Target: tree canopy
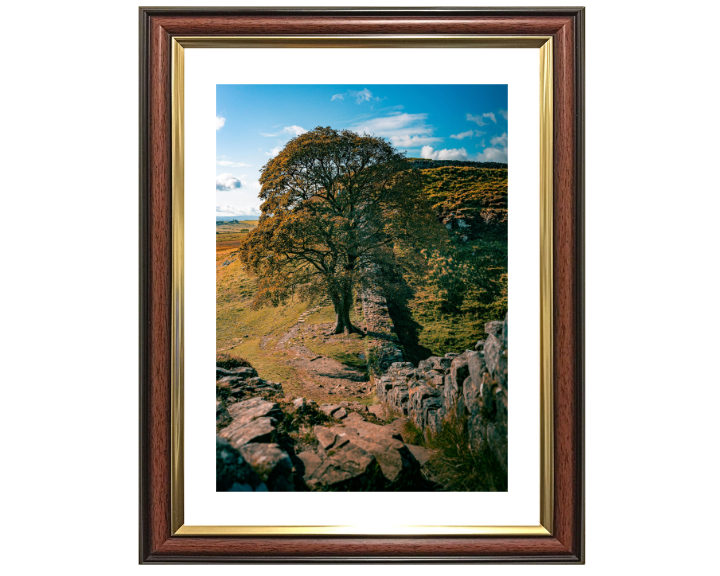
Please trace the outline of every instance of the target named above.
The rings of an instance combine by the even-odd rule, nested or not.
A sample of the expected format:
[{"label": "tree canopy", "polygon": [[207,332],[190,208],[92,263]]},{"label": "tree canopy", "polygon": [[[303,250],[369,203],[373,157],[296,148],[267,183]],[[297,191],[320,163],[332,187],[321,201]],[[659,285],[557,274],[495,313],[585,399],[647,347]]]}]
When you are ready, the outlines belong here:
[{"label": "tree canopy", "polygon": [[328,127],[318,127],[291,140],[282,151],[264,166],[260,180],[261,216],[257,227],[251,231],[240,249],[240,260],[259,278],[255,305],[280,304],[294,294],[313,300],[329,296],[336,313],[335,333],[357,331],[349,319],[355,292],[377,285],[382,270],[395,265],[394,244],[401,240],[404,246],[426,247],[438,236],[438,222],[422,189],[418,171],[410,168],[404,156],[383,139]]}]

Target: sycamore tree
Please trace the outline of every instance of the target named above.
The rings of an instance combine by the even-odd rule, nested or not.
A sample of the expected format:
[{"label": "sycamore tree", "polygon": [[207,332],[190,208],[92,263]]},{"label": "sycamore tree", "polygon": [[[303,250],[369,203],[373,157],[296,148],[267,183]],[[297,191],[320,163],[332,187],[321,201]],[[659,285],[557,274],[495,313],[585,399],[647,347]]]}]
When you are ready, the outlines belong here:
[{"label": "sycamore tree", "polygon": [[350,315],[357,292],[377,285],[384,270],[399,264],[395,256],[395,244],[401,241],[405,248],[416,246],[417,253],[437,236],[438,223],[424,194],[417,170],[410,170],[406,158],[383,139],[328,127],[318,127],[291,140],[282,151],[264,166],[260,180],[262,205],[258,226],[249,233],[240,250],[240,260],[257,278],[256,306],[281,304],[294,295],[312,301],[329,298],[335,308],[336,320],[332,334],[360,331],[351,324]]}]

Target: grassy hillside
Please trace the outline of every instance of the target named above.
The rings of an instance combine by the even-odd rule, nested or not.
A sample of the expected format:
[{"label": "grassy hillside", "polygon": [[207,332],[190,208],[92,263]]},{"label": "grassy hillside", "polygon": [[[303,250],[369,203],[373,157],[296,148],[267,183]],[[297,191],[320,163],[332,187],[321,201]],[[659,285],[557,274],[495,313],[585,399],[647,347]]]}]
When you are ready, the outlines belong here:
[{"label": "grassy hillside", "polygon": [[447,236],[445,245],[438,249],[423,251],[423,258],[404,274],[391,293],[390,310],[408,359],[415,362],[432,354],[437,355],[471,348],[484,333],[484,322],[503,318],[507,310],[507,168],[490,168],[467,166],[443,166],[421,170],[424,186]]}]

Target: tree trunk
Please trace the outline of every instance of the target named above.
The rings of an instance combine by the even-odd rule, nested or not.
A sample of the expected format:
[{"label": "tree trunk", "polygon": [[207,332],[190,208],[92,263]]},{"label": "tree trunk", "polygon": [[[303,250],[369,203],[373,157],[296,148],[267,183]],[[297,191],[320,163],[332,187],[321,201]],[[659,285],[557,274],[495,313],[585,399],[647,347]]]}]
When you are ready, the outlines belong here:
[{"label": "tree trunk", "polygon": [[350,313],[353,301],[352,287],[347,287],[340,293],[331,297],[336,314],[336,325],[330,334],[339,334],[343,333],[348,334],[354,332],[358,333],[361,331],[353,326],[350,319]]}]

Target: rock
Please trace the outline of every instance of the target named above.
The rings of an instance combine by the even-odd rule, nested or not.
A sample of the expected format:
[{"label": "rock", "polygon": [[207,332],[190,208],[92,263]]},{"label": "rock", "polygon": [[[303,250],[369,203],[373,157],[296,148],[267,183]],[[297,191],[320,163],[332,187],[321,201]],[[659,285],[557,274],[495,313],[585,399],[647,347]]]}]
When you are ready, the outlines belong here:
[{"label": "rock", "polygon": [[336,411],[340,409],[340,406],[336,404],[324,404],[320,406],[320,410],[326,414],[326,415],[331,416]]},{"label": "rock", "polygon": [[483,405],[483,375],[488,373],[486,367],[485,359],[476,352],[473,352],[467,355],[469,374],[463,383],[464,404],[471,415],[479,412]]},{"label": "rock", "polygon": [[316,489],[329,489],[341,491],[350,490],[354,491],[371,490],[383,487],[385,481],[377,461],[373,455],[356,445],[347,442],[322,461],[320,465],[311,473],[306,475],[306,484],[310,487]]},{"label": "rock", "polygon": [[439,372],[443,373],[451,367],[452,358],[444,357],[433,357],[433,368]]},{"label": "rock", "polygon": [[499,337],[502,333],[504,323],[501,321],[492,321],[486,323],[484,327],[485,332],[489,335]]},{"label": "rock", "polygon": [[266,485],[270,491],[294,491],[293,474],[293,466],[289,455],[276,444],[272,443],[249,443],[238,449],[245,460]]},{"label": "rock", "polygon": [[220,431],[219,435],[230,443],[234,448],[239,448],[251,442],[258,443],[268,443],[275,442],[276,438],[275,419],[266,417],[262,417],[245,422],[239,422],[234,420],[225,428]]},{"label": "rock", "polygon": [[237,449],[233,448],[226,440],[216,437],[216,491],[252,491],[256,489],[261,482],[261,480]]},{"label": "rock", "polygon": [[300,460],[302,461],[304,469],[303,472],[303,478],[307,481],[310,477],[317,469],[321,465],[322,461],[320,457],[315,453],[311,451],[305,451],[297,455]]},{"label": "rock", "polygon": [[336,418],[337,419],[342,419],[346,418],[348,414],[347,410],[343,407],[342,407],[332,413],[332,417]]},{"label": "rock", "polygon": [[305,398],[301,397],[293,400],[292,402],[294,410],[297,411],[301,412],[305,409],[307,408],[307,403]]},{"label": "rock", "polygon": [[352,426],[354,422],[355,423],[360,422],[365,422],[364,418],[359,414],[356,412],[352,412],[347,415],[347,416],[343,421],[344,424]]},{"label": "rock", "polygon": [[[326,446],[322,446],[319,455],[331,458],[340,451],[346,450],[348,446],[357,447],[370,454],[376,459],[388,487],[392,486],[396,487],[413,481],[419,468],[417,461],[409,450],[396,434],[384,427],[363,421],[357,421],[350,425],[333,426],[329,431],[335,435],[334,441]],[[331,437],[323,431],[323,439],[326,444]]]},{"label": "rock", "polygon": [[429,359],[425,359],[427,360],[421,360],[418,364],[418,369],[421,370],[426,371],[432,369],[432,365],[433,365],[432,361]]},{"label": "rock", "polygon": [[484,346],[485,340],[479,340],[476,344],[474,348],[477,351],[482,351]]},{"label": "rock", "polygon": [[241,367],[234,369],[230,370],[221,368],[216,366],[216,380],[226,376],[230,376],[241,377],[245,378],[256,377],[257,373],[255,369],[250,367]]},{"label": "rock", "polygon": [[449,375],[445,378],[445,386],[444,390],[445,396],[445,406],[448,411],[454,411],[456,415],[461,416],[464,414],[465,406],[462,386],[465,380],[469,375],[468,363],[466,353],[463,353],[452,360],[452,362]]},{"label": "rock", "polygon": [[260,397],[256,397],[251,399],[236,403],[230,406],[229,412],[233,419],[233,425],[246,423],[256,418],[267,417],[279,421],[283,419],[284,415],[277,403],[270,402]]},{"label": "rock", "polygon": [[501,358],[501,354],[503,350],[502,343],[500,339],[493,335],[490,335],[486,341],[484,347],[484,356],[487,367],[491,374],[494,376],[499,373]]},{"label": "rock", "polygon": [[230,423],[231,417],[225,406],[223,402],[216,400],[216,426],[219,427],[225,426]]},{"label": "rock", "polygon": [[326,450],[333,445],[336,439],[336,434],[328,428],[321,426],[315,426],[313,431],[319,442],[320,447],[324,450]]},{"label": "rock", "polygon": [[384,420],[387,416],[387,411],[384,406],[380,404],[376,404],[369,407],[368,409],[370,413],[380,420]]},{"label": "rock", "polygon": [[407,447],[413,455],[420,465],[421,467],[425,466],[430,459],[431,453],[429,450],[423,447],[409,444],[406,444]]},{"label": "rock", "polygon": [[502,328],[501,339],[504,350],[508,348],[508,314],[506,314],[503,324],[503,330]]},{"label": "rock", "polygon": [[394,438],[399,439],[404,439],[403,435],[406,426],[410,421],[410,419],[406,417],[401,417],[382,427],[389,432]]}]

